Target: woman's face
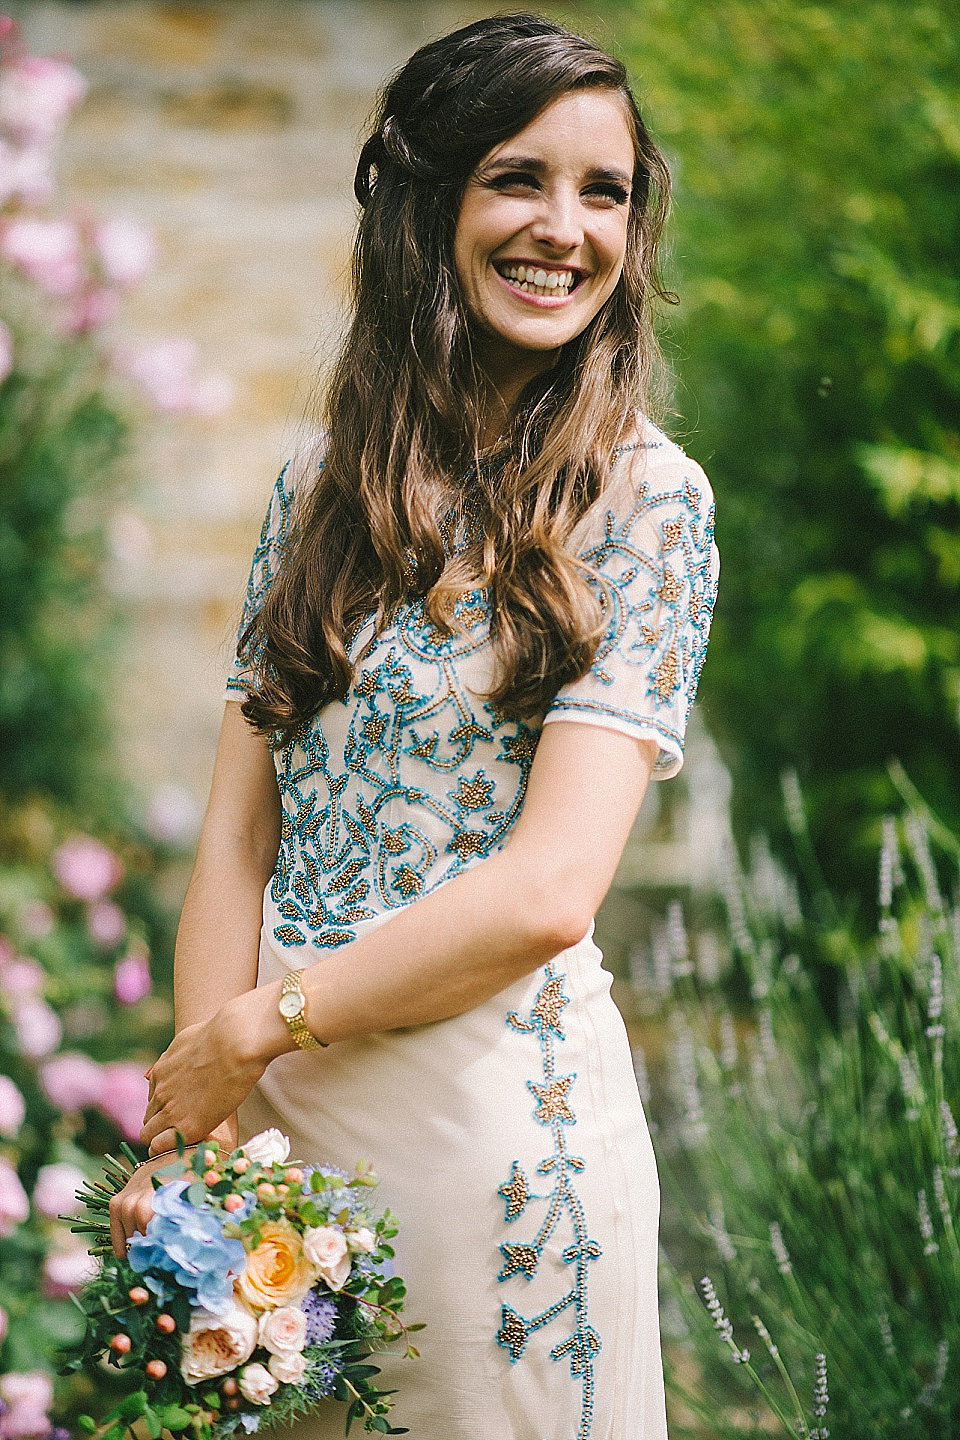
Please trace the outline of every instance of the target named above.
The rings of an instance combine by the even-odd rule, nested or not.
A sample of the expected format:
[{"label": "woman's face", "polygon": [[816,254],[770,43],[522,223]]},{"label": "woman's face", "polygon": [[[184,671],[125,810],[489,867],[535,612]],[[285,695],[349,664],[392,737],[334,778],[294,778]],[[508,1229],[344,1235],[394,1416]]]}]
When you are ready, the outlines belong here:
[{"label": "woman's face", "polygon": [[553,101],[520,132],[488,152],[466,184],[455,234],[454,255],[458,276],[474,326],[474,343],[485,369],[499,388],[519,385],[550,363],[553,353],[584,330],[616,288],[624,263],[635,151],[622,99],[613,91],[590,89],[570,92]]}]

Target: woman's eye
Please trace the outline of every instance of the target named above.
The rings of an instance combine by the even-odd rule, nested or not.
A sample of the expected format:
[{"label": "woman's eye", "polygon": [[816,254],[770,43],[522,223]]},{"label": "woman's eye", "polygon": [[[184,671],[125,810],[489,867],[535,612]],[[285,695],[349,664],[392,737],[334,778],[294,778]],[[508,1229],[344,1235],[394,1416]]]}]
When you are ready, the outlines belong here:
[{"label": "woman's eye", "polygon": [[499,191],[506,191],[514,189],[527,189],[536,188],[538,184],[537,178],[532,173],[513,171],[492,177],[490,184]]},{"label": "woman's eye", "polygon": [[590,187],[586,193],[610,204],[619,206],[628,203],[631,194],[624,186],[611,182],[603,182]]}]

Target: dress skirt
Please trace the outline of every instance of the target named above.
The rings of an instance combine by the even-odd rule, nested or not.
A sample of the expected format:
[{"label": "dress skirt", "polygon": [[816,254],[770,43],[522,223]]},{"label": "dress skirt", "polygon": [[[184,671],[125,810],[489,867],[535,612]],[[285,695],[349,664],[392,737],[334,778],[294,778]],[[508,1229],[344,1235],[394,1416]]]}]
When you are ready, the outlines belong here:
[{"label": "dress skirt", "polygon": [[[240,1111],[242,1137],[274,1125],[290,1136],[293,1158],[352,1170],[360,1159],[370,1162],[382,1181],[374,1197],[398,1219],[396,1267],[409,1286],[405,1318],[427,1324],[414,1338],[422,1358],[379,1355],[385,1385],[398,1391],[390,1423],[408,1427],[412,1440],[666,1440],[659,1332],[657,1278],[659,1190],[654,1156],[632,1068],[628,1042],[597,947],[589,937],[462,1016],[420,1027],[395,1030],[275,1059]],[[346,1407],[331,1399],[319,1413],[284,1431],[294,1440],[341,1440]],[[263,931],[258,982],[268,983],[317,958],[317,951],[279,951]],[[362,932],[388,918],[379,916],[356,927]]]}]

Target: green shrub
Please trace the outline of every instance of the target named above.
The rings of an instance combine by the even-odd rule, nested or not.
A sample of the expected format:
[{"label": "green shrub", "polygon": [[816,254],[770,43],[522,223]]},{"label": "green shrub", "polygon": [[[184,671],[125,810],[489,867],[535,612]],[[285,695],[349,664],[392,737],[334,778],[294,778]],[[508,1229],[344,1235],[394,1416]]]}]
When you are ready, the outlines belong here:
[{"label": "green shrub", "polygon": [[718,979],[715,944],[698,937],[709,977],[683,961],[662,1006],[673,1040],[673,1078],[658,1129],[667,1194],[665,1233],[672,1257],[669,1316],[679,1337],[669,1382],[703,1425],[676,1423],[671,1434],[728,1437],[769,1433],[775,1416],[786,1434],[844,1440],[951,1437],[960,1429],[960,1142],[960,905],[943,895],[938,871],[960,856],[956,842],[934,859],[927,830],[915,811],[883,824],[879,933],[864,945],[822,887],[800,911],[796,886],[763,853],[749,878],[730,867],[726,898],[727,937]]}]

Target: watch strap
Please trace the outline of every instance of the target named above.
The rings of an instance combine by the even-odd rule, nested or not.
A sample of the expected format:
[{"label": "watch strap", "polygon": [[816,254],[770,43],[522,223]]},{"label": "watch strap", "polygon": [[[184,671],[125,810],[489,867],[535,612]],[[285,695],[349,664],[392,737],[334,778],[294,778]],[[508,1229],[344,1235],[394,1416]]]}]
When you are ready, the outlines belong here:
[{"label": "watch strap", "polygon": [[290,970],[284,977],[281,988],[281,997],[294,993],[299,996],[301,1003],[299,1011],[292,1017],[281,1012],[296,1045],[302,1050],[312,1050],[326,1047],[326,1043],[319,1040],[307,1027],[304,1016],[306,1001],[302,988],[299,970]]}]

